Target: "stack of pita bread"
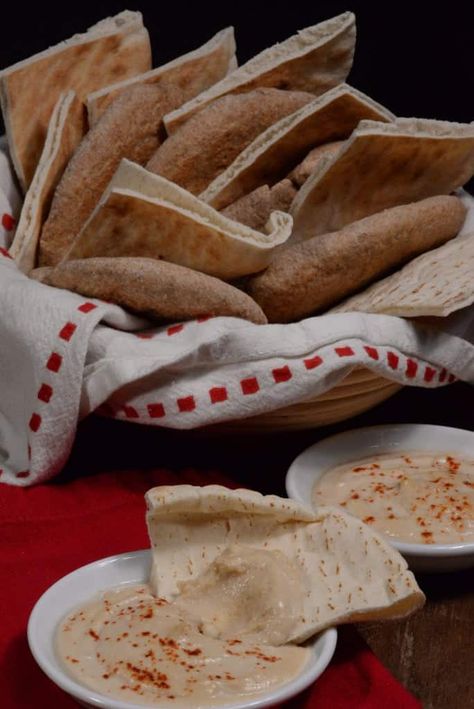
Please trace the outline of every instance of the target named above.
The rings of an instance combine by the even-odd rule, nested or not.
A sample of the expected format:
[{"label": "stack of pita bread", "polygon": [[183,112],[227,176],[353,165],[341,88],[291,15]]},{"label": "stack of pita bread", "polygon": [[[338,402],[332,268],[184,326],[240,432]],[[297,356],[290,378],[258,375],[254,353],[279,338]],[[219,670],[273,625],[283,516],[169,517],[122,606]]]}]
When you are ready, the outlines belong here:
[{"label": "stack of pita bread", "polygon": [[444,315],[473,303],[474,238],[458,237],[467,209],[455,193],[474,175],[474,125],[398,117],[347,83],[355,46],[355,16],[348,12],[305,29],[237,67],[233,28],[223,29],[202,46],[158,68],[152,68],[149,39],[140,13],[127,11],[102,21],[83,33],[0,72],[0,98],[14,167],[26,196],[11,250],[20,269],[43,283],[114,302],[161,320],[187,319],[202,315],[226,315],[245,318],[257,323],[288,322],[326,311],[356,310],[403,315]]}]

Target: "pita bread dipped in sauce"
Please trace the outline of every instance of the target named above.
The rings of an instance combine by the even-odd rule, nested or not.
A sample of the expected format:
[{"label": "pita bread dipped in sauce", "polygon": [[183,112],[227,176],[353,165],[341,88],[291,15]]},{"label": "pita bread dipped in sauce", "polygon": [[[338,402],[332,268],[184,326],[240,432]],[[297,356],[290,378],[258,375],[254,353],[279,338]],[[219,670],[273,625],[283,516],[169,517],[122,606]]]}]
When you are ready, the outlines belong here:
[{"label": "pita bread dipped in sauce", "polygon": [[474,541],[474,456],[470,459],[453,454],[438,452],[415,451],[403,453],[395,452],[363,459],[339,466],[325,473],[314,486],[312,500],[315,507],[324,504],[337,504],[384,534],[405,542],[435,544],[453,544]]},{"label": "pita bread dipped in sauce", "polygon": [[68,616],[60,626],[57,637],[57,650],[70,675],[78,681],[103,694],[137,704],[184,707],[222,706],[238,699],[251,699],[289,681],[299,674],[308,660],[310,651],[306,648],[282,644],[287,641],[301,612],[305,590],[298,567],[282,552],[261,550],[239,545],[231,545],[197,579],[180,583],[181,594],[172,602],[153,596],[148,585],[122,587],[105,593]]}]

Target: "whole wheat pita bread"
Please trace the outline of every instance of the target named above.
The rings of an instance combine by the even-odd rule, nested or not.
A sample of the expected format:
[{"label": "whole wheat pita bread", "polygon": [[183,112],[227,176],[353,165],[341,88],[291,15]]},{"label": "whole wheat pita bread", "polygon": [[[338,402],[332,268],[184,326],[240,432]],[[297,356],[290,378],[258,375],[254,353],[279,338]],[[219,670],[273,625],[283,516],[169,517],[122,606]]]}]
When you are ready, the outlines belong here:
[{"label": "whole wheat pita bread", "polygon": [[42,153],[33,179],[26,195],[10,252],[20,270],[27,274],[35,266],[38,243],[41,227],[47,216],[54,191],[71,156],[84,135],[86,128],[85,107],[72,90],[60,96],[51,116]]},{"label": "whole wheat pita bread", "polygon": [[179,584],[198,577],[228,546],[234,544],[283,553],[299,567],[305,587],[304,611],[289,640],[296,643],[301,642],[327,627],[339,623],[401,617],[410,613],[423,605],[424,597],[404,559],[384,538],[354,517],[334,507],[321,507],[315,513],[293,501],[244,489],[232,490],[216,485],[201,487],[182,485],[153,488],[146,493],[147,521],[153,556],[150,583],[157,596],[171,600],[179,591]]},{"label": "whole wheat pita bread", "polygon": [[270,322],[288,322],[302,318],[316,311],[325,309],[366,285],[389,270],[428,250],[456,236],[462,225],[467,211],[461,200],[453,196],[439,196],[426,199],[416,203],[392,208],[355,222],[339,231],[328,233],[288,247],[276,256],[265,272],[250,279],[246,285],[246,290],[262,308]]},{"label": "whole wheat pita bread", "polygon": [[158,85],[136,85],[121,94],[108,108],[99,121],[86,135],[71,159],[56,190],[48,218],[43,228],[40,240],[39,265],[54,265],[61,260],[91,214],[123,157],[145,164],[155,151],[160,142],[160,130],[163,113],[172,105],[178,105],[181,100],[180,90],[163,82]]},{"label": "whole wheat pita bread", "polygon": [[51,48],[13,65],[0,72],[0,97],[11,157],[20,182],[25,192],[30,184],[42,151],[49,120],[60,94],[68,90],[73,90],[81,100],[100,87],[144,72],[151,68],[151,51],[148,33],[143,25],[141,13],[126,11],[104,20],[89,28],[84,34],[79,34]]},{"label": "whole wheat pita bread", "polygon": [[195,113],[212,101],[226,94],[244,92],[261,87],[306,91],[319,95],[345,80],[352,66],[356,38],[355,17],[350,11],[300,31],[283,42],[275,45],[261,52],[209,89],[165,117],[165,124],[168,134],[172,133]]},{"label": "whole wheat pita bread", "polygon": [[322,168],[324,162],[333,157],[341,148],[343,141],[336,141],[324,144],[312,149],[307,155],[302,162],[289,173],[288,177],[298,190],[303,185],[313,172]]},{"label": "whole wheat pita bread", "polygon": [[183,93],[183,101],[186,101],[205,90],[224,77],[237,66],[235,54],[236,48],[233,27],[228,27],[214,35],[208,42],[198,48],[175,59],[160,67],[123,81],[105,87],[88,95],[87,100],[88,117],[90,126],[94,125],[111,102],[121,93],[137,83],[159,83],[163,80],[174,83]]},{"label": "whole wheat pita bread", "polygon": [[417,257],[399,271],[374,284],[364,291],[348,299],[329,312],[345,312],[358,311],[406,317],[432,316],[437,317],[445,317],[474,303],[474,232],[456,238],[436,249]]},{"label": "whole wheat pita bread", "polygon": [[194,194],[199,194],[205,190],[212,181],[230,165],[239,153],[263,131],[284,117],[310,102],[313,97],[307,92],[286,91],[270,88],[261,88],[244,93],[227,95],[215,100],[193,116],[162,144],[147,165],[147,169],[178,184]]},{"label": "whole wheat pita bread", "polygon": [[299,192],[291,209],[295,222],[292,241],[299,241],[330,231],[337,230],[352,222],[387,208],[441,194],[448,194],[467,182],[474,172],[474,125],[453,123],[442,121],[400,118],[389,124],[367,121],[363,121],[334,157],[308,179]]},{"label": "whole wheat pita bread", "polygon": [[221,211],[223,215],[257,230],[263,229],[273,211],[288,211],[296,194],[296,189],[290,179],[284,179],[271,188],[266,185],[260,187],[250,193],[245,195],[235,202]]},{"label": "whole wheat pita bread", "polygon": [[44,284],[73,291],[87,297],[97,298],[112,302],[138,313],[162,320],[186,320],[204,316],[229,316],[242,318],[258,324],[266,323],[266,318],[258,305],[247,295],[233,286],[213,277],[174,264],[147,258],[91,258],[64,262],[53,268],[45,267],[36,269],[29,275]]},{"label": "whole wheat pita bread", "polygon": [[395,118],[392,114],[368,97],[350,86],[343,84],[328,91],[317,99],[276,123],[258,136],[234,161],[226,170],[211,183],[200,197],[219,210],[263,184],[273,184],[284,177],[301,162],[311,149],[325,143],[347,138],[362,119],[374,119],[387,122]]},{"label": "whole wheat pita bread", "polygon": [[257,232],[226,218],[177,185],[124,159],[101,200],[67,255],[68,260],[96,256],[142,256],[166,260],[227,280],[261,270],[268,265],[277,247],[284,243],[291,233],[292,221],[290,215],[274,212],[269,224],[269,233]]}]

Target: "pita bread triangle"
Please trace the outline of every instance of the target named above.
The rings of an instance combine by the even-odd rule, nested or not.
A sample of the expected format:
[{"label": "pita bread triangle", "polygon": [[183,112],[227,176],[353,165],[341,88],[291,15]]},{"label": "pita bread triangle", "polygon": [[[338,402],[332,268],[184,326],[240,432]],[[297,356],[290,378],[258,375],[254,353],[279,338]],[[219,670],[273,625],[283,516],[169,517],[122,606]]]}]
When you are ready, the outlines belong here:
[{"label": "pita bread triangle", "polygon": [[95,91],[87,96],[87,104],[89,125],[93,126],[113,100],[123,91],[138,83],[154,84],[164,80],[168,82],[175,82],[183,92],[183,100],[188,100],[211,86],[237,67],[237,62],[235,54],[236,48],[233,27],[228,27],[215,34],[208,42],[194,50],[179,57],[157,68]]},{"label": "pita bread triangle", "polygon": [[40,157],[51,114],[61,93],[73,89],[81,101],[93,91],[116,80],[139,74],[151,68],[151,51],[148,33],[143,25],[141,13],[125,11],[113,17],[108,18],[91,27],[83,34],[79,34],[51,48],[0,71],[0,99],[8,140],[11,157],[21,185],[25,192],[30,184]]},{"label": "pita bread triangle", "polygon": [[199,577],[226,548],[234,544],[244,547],[281,552],[296,564],[306,591],[303,612],[296,624],[289,642],[300,643],[325,628],[339,623],[401,617],[414,611],[424,603],[424,596],[400,554],[380,535],[359,520],[335,507],[320,507],[314,512],[294,501],[245,489],[230,490],[218,485],[204,486],[181,485],[156,487],[146,492],[147,522],[153,557],[150,583],[155,594],[170,601],[178,594],[181,583]]},{"label": "pita bread triangle", "polygon": [[213,87],[165,117],[164,122],[168,134],[172,133],[195,113],[212,101],[228,93],[241,93],[260,87],[305,91],[319,95],[346,79],[352,65],[356,34],[354,13],[346,12],[338,16],[302,30],[281,43],[275,45],[258,54]]},{"label": "pita bread triangle", "polygon": [[51,116],[42,153],[31,184],[26,195],[10,252],[20,270],[27,274],[35,267],[37,249],[42,225],[46,219],[54,191],[70,158],[86,131],[85,107],[72,90],[60,96]]},{"label": "pita bread triangle", "polygon": [[291,241],[299,241],[331,231],[335,231],[355,221],[388,208],[421,200],[432,196],[451,193],[467,182],[474,173],[474,125],[432,120],[399,118],[390,124],[363,120],[337,154],[309,178],[298,193],[290,209],[295,222]]},{"label": "pita bread triangle", "polygon": [[90,298],[97,298],[112,302],[145,316],[168,321],[180,321],[206,316],[226,316],[242,318],[258,324],[266,324],[266,318],[257,304],[241,290],[221,280],[175,264],[148,258],[115,258],[93,258],[65,261],[55,267],[43,267],[35,269],[30,276],[44,284],[73,291]]},{"label": "pita bread triangle", "polygon": [[277,122],[261,133],[235,159],[232,164],[213,181],[201,195],[202,199],[218,209],[222,209],[241,197],[264,184],[272,185],[289,174],[291,170],[299,164],[311,149],[322,144],[348,138],[362,119],[375,119],[379,121],[391,121],[395,119],[394,115],[361,92],[346,84],[341,84]]},{"label": "pita bread triangle", "polygon": [[150,257],[172,262],[227,280],[261,270],[268,265],[276,248],[284,243],[291,233],[292,221],[290,216],[282,212],[274,212],[269,220],[268,233],[257,232],[227,218],[175,184],[127,160],[123,160],[96,208],[74,243],[65,259],[78,259],[96,256],[109,256]]},{"label": "pita bread triangle", "polygon": [[309,103],[312,99],[312,95],[306,92],[281,90],[270,88],[259,88],[242,94],[227,95],[215,100],[193,116],[161,145],[147,165],[147,169],[178,184],[194,194],[199,194],[209,185],[256,136],[283,117],[293,113],[297,109]]},{"label": "pita bread triangle", "polygon": [[474,303],[474,231],[454,239],[436,249],[420,255],[395,273],[379,281],[360,293],[350,298],[328,312],[352,312],[357,311],[390,315],[402,317],[419,317],[424,316],[445,317]]},{"label": "pita bread triangle", "polygon": [[330,232],[289,246],[280,252],[265,271],[248,280],[246,290],[262,308],[270,322],[288,322],[299,319],[328,308],[393,269],[455,237],[463,225],[467,209],[457,196],[441,195],[410,204],[393,207],[350,224],[337,232]]}]

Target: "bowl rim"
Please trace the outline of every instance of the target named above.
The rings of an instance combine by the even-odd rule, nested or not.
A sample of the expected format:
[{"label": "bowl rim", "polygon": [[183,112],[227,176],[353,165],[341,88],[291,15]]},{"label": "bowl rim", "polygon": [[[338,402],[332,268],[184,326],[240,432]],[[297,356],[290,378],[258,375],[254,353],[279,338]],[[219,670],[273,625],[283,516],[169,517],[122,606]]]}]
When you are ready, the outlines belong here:
[{"label": "bowl rim", "polygon": [[[285,486],[288,497],[307,505],[307,500],[300,494],[297,481],[297,469],[302,459],[319,447],[337,445],[341,438],[348,438],[359,434],[366,435],[373,431],[375,433],[384,429],[391,431],[413,431],[414,427],[421,429],[427,429],[440,434],[465,436],[472,439],[473,445],[473,459],[474,457],[474,432],[467,429],[433,424],[415,423],[387,424],[380,424],[351,429],[323,438],[306,448],[293,460],[288,469],[285,478]],[[474,554],[474,542],[458,542],[450,544],[426,544],[402,541],[382,534],[385,539],[401,553],[415,557],[430,557],[435,558],[458,557]]]},{"label": "bowl rim", "polygon": [[[101,694],[74,680],[62,669],[58,658],[57,666],[46,657],[39,639],[39,625],[47,610],[47,601],[52,594],[64,589],[82,574],[95,568],[105,567],[122,561],[136,560],[143,565],[144,572],[148,569],[151,555],[151,549],[143,549],[114,555],[100,559],[79,567],[62,577],[48,587],[35,603],[28,620],[27,631],[28,644],[35,661],[50,680],[75,699],[88,705],[105,709],[144,709],[145,705],[135,704]],[[323,673],[333,656],[337,642],[337,629],[333,627],[322,631],[315,636],[314,646],[322,641],[322,646],[319,655],[310,658],[299,675],[280,687],[259,697],[249,700],[230,703],[223,705],[223,709],[255,709],[270,706],[295,696],[308,687]],[[54,621],[55,629],[65,614],[62,610]],[[155,704],[156,709],[164,708],[169,709],[169,705]],[[71,603],[70,611],[77,607],[77,603]],[[91,589],[91,597],[100,589]],[[128,583],[125,578],[123,584]],[[311,640],[307,645],[311,647]]]}]

